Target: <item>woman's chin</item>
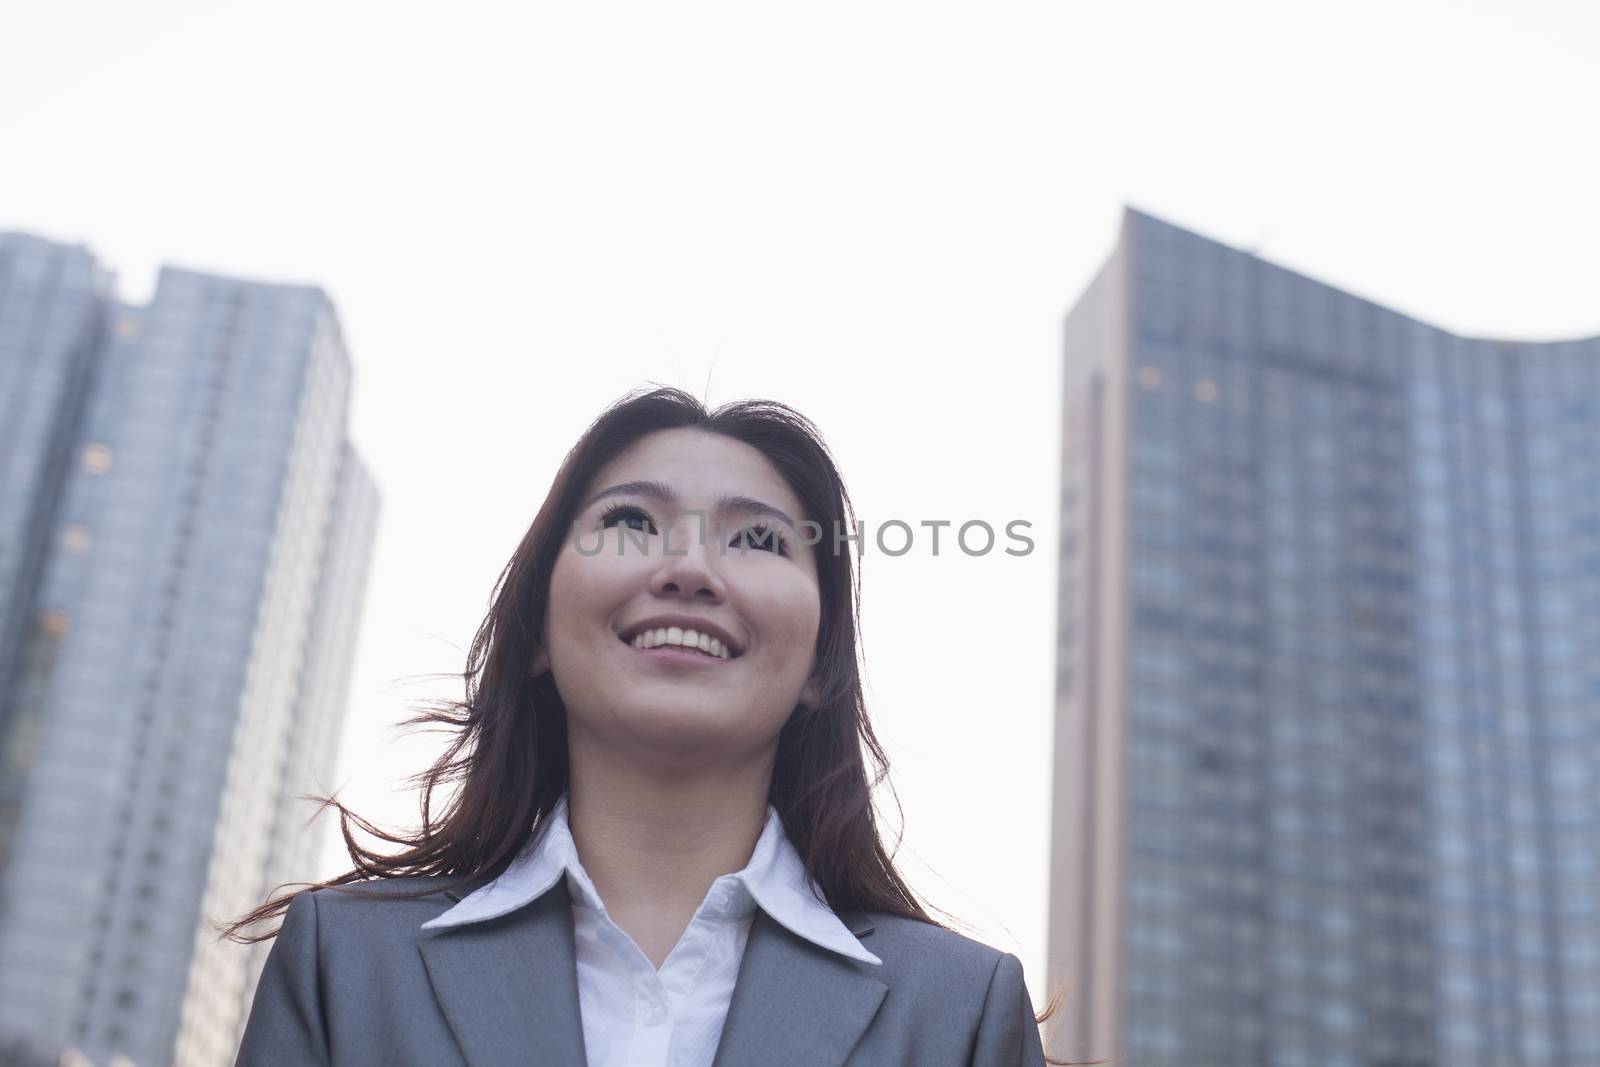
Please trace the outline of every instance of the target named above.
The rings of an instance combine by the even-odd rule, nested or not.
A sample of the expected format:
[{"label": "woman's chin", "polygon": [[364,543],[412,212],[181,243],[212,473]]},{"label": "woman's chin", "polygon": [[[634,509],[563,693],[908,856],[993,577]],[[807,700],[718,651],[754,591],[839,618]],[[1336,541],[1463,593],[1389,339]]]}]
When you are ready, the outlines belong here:
[{"label": "woman's chin", "polygon": [[613,720],[613,729],[630,748],[647,756],[670,760],[687,760],[698,763],[733,762],[770,744],[777,734],[777,727],[767,733],[754,728],[752,723],[731,712],[708,711],[703,705],[667,706],[657,704],[645,709],[618,711]]}]

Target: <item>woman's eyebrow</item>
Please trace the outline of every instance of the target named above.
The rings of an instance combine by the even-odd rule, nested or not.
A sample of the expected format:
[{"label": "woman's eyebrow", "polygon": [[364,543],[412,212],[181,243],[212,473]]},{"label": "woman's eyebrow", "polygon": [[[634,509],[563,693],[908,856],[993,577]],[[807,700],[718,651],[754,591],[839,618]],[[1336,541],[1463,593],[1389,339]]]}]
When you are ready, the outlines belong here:
[{"label": "woman's eyebrow", "polygon": [[665,503],[673,503],[676,497],[669,487],[659,481],[649,480],[640,480],[620,483],[601,490],[592,495],[582,506],[586,509],[602,499],[612,496],[639,496]]},{"label": "woman's eyebrow", "polygon": [[[674,504],[677,499],[676,494],[664,483],[653,480],[636,480],[617,484],[596,492],[582,505],[585,509],[605,498],[613,496],[640,496],[667,504]],[[797,522],[781,509],[754,498],[737,494],[720,497],[716,505],[720,511],[736,511],[770,517],[780,521],[797,531]]]},{"label": "woman's eyebrow", "polygon": [[770,517],[781,521],[797,532],[797,525],[794,519],[785,512],[760,500],[740,495],[725,495],[718,500],[718,509],[736,511]]}]

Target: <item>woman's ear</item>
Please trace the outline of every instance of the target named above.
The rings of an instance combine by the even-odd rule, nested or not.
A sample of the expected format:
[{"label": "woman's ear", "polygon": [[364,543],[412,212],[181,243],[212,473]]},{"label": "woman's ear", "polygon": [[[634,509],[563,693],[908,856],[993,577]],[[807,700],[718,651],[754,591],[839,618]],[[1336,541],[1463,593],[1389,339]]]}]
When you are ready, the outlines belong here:
[{"label": "woman's ear", "polygon": [[529,677],[537,677],[550,671],[549,657],[544,647],[541,643],[536,649],[529,671]]},{"label": "woman's ear", "polygon": [[807,681],[802,689],[798,703],[808,709],[815,709],[820,702],[821,690],[821,680],[819,676],[813,675]]}]

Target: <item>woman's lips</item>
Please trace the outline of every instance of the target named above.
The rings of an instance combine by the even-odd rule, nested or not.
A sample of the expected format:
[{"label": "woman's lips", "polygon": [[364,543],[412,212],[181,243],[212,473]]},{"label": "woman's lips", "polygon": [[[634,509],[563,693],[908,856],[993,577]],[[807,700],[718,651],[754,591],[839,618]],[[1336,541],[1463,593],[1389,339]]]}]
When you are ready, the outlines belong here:
[{"label": "woman's lips", "polygon": [[725,659],[702,652],[692,652],[678,646],[659,646],[648,649],[636,649],[629,645],[629,650],[637,654],[664,665],[705,666],[719,666],[732,662],[732,659]]}]

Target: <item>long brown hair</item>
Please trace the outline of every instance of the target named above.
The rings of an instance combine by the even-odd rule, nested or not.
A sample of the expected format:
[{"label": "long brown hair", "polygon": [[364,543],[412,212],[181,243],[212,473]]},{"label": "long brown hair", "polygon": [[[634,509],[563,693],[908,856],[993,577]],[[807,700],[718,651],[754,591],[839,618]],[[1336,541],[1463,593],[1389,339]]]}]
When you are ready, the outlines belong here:
[{"label": "long brown hair", "polygon": [[[270,899],[243,917],[221,927],[223,936],[245,945],[269,939],[278,931],[246,935],[244,928],[285,912],[298,894],[321,888],[350,892],[349,883],[409,876],[444,876],[454,882],[388,895],[412,898],[463,885],[506,865],[568,788],[567,715],[550,673],[529,674],[540,642],[552,572],[590,481],[609,461],[650,432],[691,427],[733,438],[761,451],[793,490],[805,515],[824,531],[817,561],[821,615],[814,661],[821,692],[815,707],[796,710],[781,730],[769,798],[809,875],[832,908],[890,914],[951,929],[934,918],[899,873],[880,839],[871,791],[888,777],[888,761],[866,716],[860,666],[859,579],[851,550],[838,551],[832,531],[855,531],[854,511],[838,469],[814,424],[790,407],[768,400],[739,401],[712,410],[681,389],[656,388],[628,394],[599,415],[568,454],[532,523],[497,581],[490,610],[473,639],[464,672],[465,699],[434,702],[399,725],[440,727],[455,736],[437,762],[410,780],[421,787],[422,826],[414,833],[381,831],[332,796],[307,798],[338,809],[341,831],[353,868],[334,878]],[[351,826],[401,849],[392,855],[360,844]],[[433,811],[435,789],[460,784],[440,812]]]}]

